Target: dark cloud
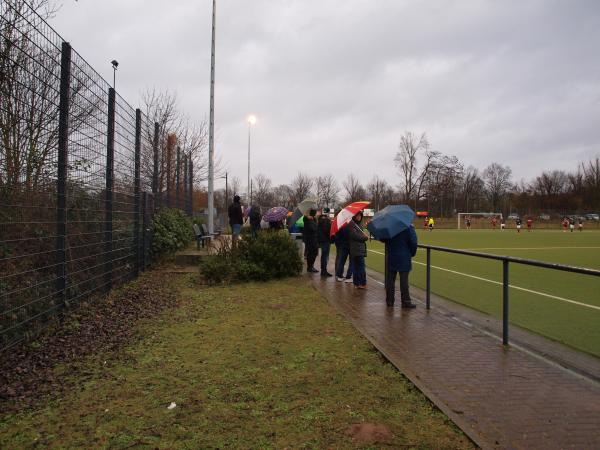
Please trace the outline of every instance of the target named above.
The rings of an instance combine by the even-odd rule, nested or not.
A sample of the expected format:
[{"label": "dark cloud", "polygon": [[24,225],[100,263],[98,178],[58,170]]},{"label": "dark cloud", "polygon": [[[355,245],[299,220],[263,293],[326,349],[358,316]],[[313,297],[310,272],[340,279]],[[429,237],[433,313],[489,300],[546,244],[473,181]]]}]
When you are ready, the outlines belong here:
[{"label": "dark cloud", "polygon": [[[300,169],[313,174],[354,172],[367,180],[377,173],[395,184],[397,179],[392,160],[402,131],[427,132],[434,149],[459,156],[466,163],[481,167],[497,160],[512,167],[516,178],[529,177],[546,168],[572,169],[577,161],[600,153],[600,61],[596,56],[600,39],[600,3],[592,0],[459,1],[337,0],[219,0],[218,4],[216,120],[217,126],[217,150],[232,173],[244,178],[246,169],[247,114],[254,113],[260,119],[253,131],[253,173],[264,172],[277,183],[286,182]],[[109,60],[119,59],[118,89],[135,105],[145,85],[176,90],[183,110],[198,120],[208,116],[211,0],[154,0],[102,1],[82,0],[66,3],[52,23],[107,79],[111,76]]]}]

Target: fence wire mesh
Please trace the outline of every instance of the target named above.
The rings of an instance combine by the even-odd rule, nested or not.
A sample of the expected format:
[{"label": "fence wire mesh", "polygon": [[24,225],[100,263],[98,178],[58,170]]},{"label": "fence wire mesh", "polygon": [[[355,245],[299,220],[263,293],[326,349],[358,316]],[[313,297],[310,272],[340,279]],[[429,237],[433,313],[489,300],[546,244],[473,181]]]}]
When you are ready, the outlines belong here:
[{"label": "fence wire mesh", "polygon": [[[147,230],[154,208],[154,197],[144,195],[145,205],[141,204],[140,186],[149,186],[152,181],[136,173],[136,156],[152,154],[151,141],[143,134],[154,129],[154,124],[112,90],[110,85],[76,52],[25,2],[1,1],[0,9],[0,351],[36,335],[64,305],[72,305],[135,277],[139,270],[147,265],[150,239]],[[69,119],[64,124],[61,136],[61,117]]]}]

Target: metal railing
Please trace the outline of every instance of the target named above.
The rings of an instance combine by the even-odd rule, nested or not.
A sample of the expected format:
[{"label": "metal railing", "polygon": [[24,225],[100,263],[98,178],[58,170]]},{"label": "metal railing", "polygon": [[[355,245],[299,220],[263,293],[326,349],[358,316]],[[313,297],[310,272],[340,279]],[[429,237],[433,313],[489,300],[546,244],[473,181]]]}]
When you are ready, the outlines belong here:
[{"label": "metal railing", "polygon": [[525,265],[542,268],[586,275],[600,277],[600,270],[578,267],[527,259],[523,258],[497,255],[465,250],[421,244],[417,246],[426,250],[426,309],[430,310],[431,302],[431,250],[442,252],[470,256],[492,260],[501,261],[503,267],[502,288],[503,292],[502,299],[502,321],[503,329],[502,338],[504,346],[509,344],[509,266],[510,263]]}]

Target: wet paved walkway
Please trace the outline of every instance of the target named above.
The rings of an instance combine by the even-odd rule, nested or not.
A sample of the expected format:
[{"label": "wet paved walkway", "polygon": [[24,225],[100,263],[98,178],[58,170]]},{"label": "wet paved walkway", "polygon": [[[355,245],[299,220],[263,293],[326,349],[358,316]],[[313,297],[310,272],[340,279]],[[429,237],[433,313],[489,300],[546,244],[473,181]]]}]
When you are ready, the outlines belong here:
[{"label": "wet paved walkway", "polygon": [[600,383],[567,370],[551,362],[515,347],[504,348],[496,337],[451,318],[432,303],[432,308],[428,313],[421,302],[415,310],[404,311],[397,307],[390,309],[385,306],[383,285],[369,277],[369,289],[365,291],[355,290],[351,284],[336,282],[333,278],[323,279],[317,274],[312,278],[315,288],[392,362],[403,373],[482,448],[547,449],[600,449]]}]

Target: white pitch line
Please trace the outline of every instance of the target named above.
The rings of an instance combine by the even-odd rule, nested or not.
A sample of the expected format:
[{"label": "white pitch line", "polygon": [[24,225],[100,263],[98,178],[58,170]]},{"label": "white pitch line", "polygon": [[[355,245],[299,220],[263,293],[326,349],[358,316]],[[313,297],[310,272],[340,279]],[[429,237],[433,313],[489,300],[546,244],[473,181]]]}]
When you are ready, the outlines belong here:
[{"label": "white pitch line", "polygon": [[[600,307],[572,300],[557,296],[552,295],[537,291],[532,290],[509,284],[510,288],[538,295],[557,300],[593,309],[600,311]],[[464,273],[433,265],[431,267],[439,270],[463,276],[498,285],[502,285],[502,283],[484,278]],[[384,253],[373,250],[368,251],[385,256]],[[419,262],[417,261],[412,261],[415,263],[426,267],[426,263]]]}]

